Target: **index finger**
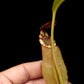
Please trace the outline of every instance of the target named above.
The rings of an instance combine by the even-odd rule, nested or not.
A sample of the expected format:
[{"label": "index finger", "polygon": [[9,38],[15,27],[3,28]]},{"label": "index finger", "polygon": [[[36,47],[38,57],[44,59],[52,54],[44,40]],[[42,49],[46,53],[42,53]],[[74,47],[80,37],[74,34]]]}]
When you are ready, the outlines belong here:
[{"label": "index finger", "polygon": [[0,73],[4,76],[14,84],[19,84],[24,83],[29,80],[34,79],[41,77],[42,77],[42,68],[41,70],[42,61],[36,61],[38,62],[33,62],[21,64],[12,68],[9,69]]}]

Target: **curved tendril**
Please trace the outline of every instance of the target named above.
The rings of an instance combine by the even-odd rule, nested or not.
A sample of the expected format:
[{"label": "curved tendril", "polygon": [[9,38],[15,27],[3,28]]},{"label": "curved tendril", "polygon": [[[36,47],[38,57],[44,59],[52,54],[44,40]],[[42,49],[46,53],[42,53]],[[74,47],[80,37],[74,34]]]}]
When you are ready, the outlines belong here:
[{"label": "curved tendril", "polygon": [[58,8],[64,0],[54,0],[53,6],[52,9],[52,19],[51,32],[51,38],[52,52],[52,62],[53,70],[56,81],[57,84],[63,84],[63,80],[61,76],[61,72],[60,71],[55,57],[55,53],[54,40],[54,26],[56,14]]}]

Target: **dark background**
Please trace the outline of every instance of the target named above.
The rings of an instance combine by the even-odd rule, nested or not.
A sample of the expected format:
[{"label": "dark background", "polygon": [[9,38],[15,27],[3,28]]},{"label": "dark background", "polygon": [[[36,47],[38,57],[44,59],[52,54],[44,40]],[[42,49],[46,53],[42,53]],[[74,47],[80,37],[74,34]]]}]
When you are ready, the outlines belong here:
[{"label": "dark background", "polygon": [[[42,59],[41,51],[41,47],[39,41],[39,37],[40,27],[44,24],[52,20],[52,11],[51,11],[53,0],[42,0],[36,1],[38,0],[32,0],[34,1],[24,2],[3,2],[2,10],[1,15],[1,28],[0,35],[1,33],[0,39],[1,43],[0,44],[0,71],[2,71],[9,68],[22,63],[26,62],[30,62],[40,60]],[[75,45],[74,44],[76,43],[74,43],[72,38],[76,39],[74,38],[77,36],[73,35],[74,27],[73,25],[74,19],[72,8],[72,1],[70,0],[66,0],[59,8],[59,9],[57,12],[56,21],[57,19],[57,24],[55,30],[55,39],[62,52],[64,60],[68,70],[69,80],[70,81],[74,84],[78,81],[75,74],[76,74],[77,67],[75,65],[77,61],[75,59],[75,64],[74,61],[74,53],[73,55],[74,50],[73,49]],[[76,84],[80,84],[78,83],[76,83]],[[72,46],[73,44],[74,46]]]}]

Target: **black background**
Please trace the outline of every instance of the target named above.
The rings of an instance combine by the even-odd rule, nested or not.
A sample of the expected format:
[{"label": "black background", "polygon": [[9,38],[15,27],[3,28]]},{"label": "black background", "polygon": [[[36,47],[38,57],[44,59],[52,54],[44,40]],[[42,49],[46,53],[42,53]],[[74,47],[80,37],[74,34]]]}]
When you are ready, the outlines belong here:
[{"label": "black background", "polygon": [[[2,10],[1,15],[1,33],[0,42],[1,40],[0,47],[0,71],[2,71],[9,68],[22,63],[26,62],[30,62],[40,60],[42,59],[40,43],[39,42],[39,37],[40,27],[44,24],[52,20],[52,11],[51,11],[53,0],[42,0],[36,1],[38,0],[32,0],[34,1],[24,2],[3,2]],[[71,50],[74,48],[74,43],[72,38],[76,39],[75,38],[75,34],[73,37],[73,32],[72,32],[74,28],[73,23],[74,19],[73,16],[72,5],[72,1],[70,0],[66,0],[59,8],[57,12],[56,21],[57,19],[57,24],[55,30],[55,39],[62,52],[64,60],[68,70],[69,80],[70,81],[74,84],[75,84],[75,80],[77,83],[78,81],[75,74],[75,71],[78,68],[75,66],[73,59],[74,61],[73,52],[75,51]],[[72,68],[75,67],[75,70]]]}]

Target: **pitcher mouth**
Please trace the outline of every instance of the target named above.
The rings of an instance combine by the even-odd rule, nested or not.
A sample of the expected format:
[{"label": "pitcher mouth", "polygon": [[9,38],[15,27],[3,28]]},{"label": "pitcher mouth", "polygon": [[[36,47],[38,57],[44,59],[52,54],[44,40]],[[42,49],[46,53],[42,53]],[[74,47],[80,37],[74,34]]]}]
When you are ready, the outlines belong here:
[{"label": "pitcher mouth", "polygon": [[[51,48],[51,38],[48,34],[47,32],[43,31],[41,31],[39,37],[39,42],[40,42],[42,46],[49,48]],[[56,42],[54,40],[54,46],[56,46]]]}]

